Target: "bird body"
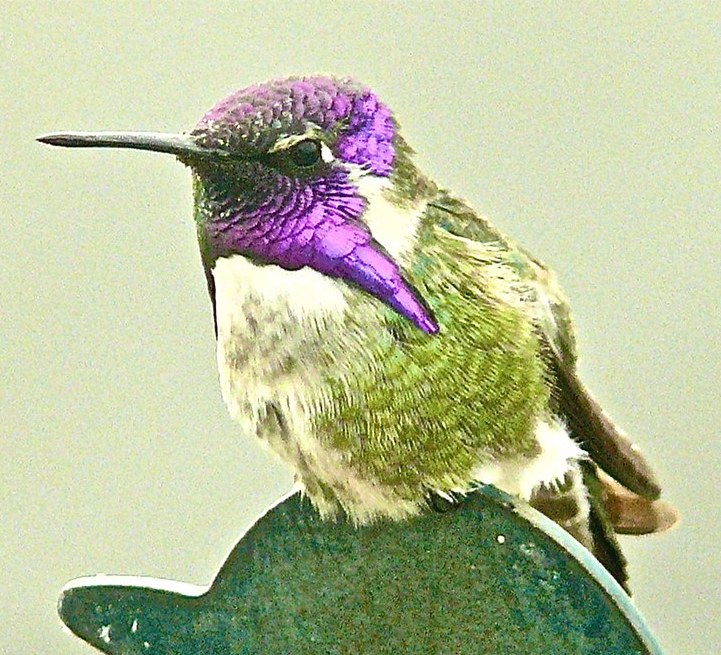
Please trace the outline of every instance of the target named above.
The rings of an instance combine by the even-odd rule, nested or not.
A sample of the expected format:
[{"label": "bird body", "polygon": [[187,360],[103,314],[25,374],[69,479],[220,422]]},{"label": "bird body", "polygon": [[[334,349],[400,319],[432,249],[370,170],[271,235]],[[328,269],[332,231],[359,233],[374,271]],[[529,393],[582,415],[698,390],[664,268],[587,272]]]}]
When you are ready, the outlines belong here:
[{"label": "bird body", "polygon": [[[173,153],[193,170],[196,221],[202,258],[214,311],[221,390],[232,417],[292,466],[307,495],[325,517],[344,512],[357,523],[409,517],[434,505],[434,497],[452,501],[485,482],[534,503],[595,551],[621,582],[625,581],[624,562],[613,536],[614,521],[629,531],[657,531],[674,520],[670,509],[656,500],[659,488],[641,455],[608,418],[577,377],[575,342],[567,303],[551,271],[460,200],[428,179],[418,168],[389,108],[368,88],[353,81],[319,76],[281,80],[239,90],[213,107],[189,135],[58,134],[42,138],[57,145],[135,147]],[[620,502],[619,486],[630,494],[635,504]]]},{"label": "bird body", "polygon": [[[305,489],[324,514],[342,508],[360,523],[381,516],[402,517],[421,511],[430,492],[467,492],[478,482],[493,483],[528,499],[537,485],[559,482],[581,452],[549,407],[550,393],[533,323],[518,294],[530,294],[514,271],[503,263],[504,252],[493,242],[486,250],[444,231],[436,222],[443,211],[427,205],[419,219],[416,242],[403,256],[410,281],[432,306],[442,328],[432,340],[377,300],[359,290],[310,270],[290,271],[235,256],[219,262],[213,270],[218,328],[218,363],[223,394],[232,415],[296,469]],[[434,267],[422,273],[416,270],[422,265]]]}]

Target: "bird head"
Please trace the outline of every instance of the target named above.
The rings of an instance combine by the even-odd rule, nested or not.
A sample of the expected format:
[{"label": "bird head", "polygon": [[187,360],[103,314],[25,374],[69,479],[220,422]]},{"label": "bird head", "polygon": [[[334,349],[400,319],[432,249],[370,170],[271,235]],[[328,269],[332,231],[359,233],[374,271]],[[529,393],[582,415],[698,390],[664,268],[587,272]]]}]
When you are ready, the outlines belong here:
[{"label": "bird head", "polygon": [[172,153],[193,170],[197,225],[204,263],[211,270],[218,258],[242,255],[261,265],[275,265],[291,271],[307,267],[367,292],[407,318],[425,332],[434,333],[439,329],[428,306],[403,275],[402,262],[414,242],[414,236],[431,186],[416,169],[390,109],[368,88],[352,80],[318,76],[282,79],[240,89],[212,107],[189,134],[167,135],[152,133],[56,133],[39,139],[52,145],[127,147]]}]

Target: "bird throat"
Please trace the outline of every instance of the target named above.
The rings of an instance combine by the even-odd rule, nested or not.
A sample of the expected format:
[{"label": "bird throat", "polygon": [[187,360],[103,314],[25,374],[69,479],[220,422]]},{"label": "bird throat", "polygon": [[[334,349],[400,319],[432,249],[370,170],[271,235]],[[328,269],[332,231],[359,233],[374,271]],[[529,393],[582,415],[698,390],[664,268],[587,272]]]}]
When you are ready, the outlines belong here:
[{"label": "bird throat", "polygon": [[395,203],[383,194],[388,179],[372,178],[352,183],[346,174],[315,182],[310,194],[307,188],[297,188],[297,211],[288,210],[287,203],[264,204],[250,210],[224,211],[219,220],[216,206],[205,197],[202,181],[196,188],[199,211],[203,216],[199,222],[207,232],[205,240],[211,244],[216,265],[220,259],[239,254],[261,265],[275,265],[290,272],[310,268],[326,277],[338,279],[371,295],[408,319],[424,332],[432,334],[438,331],[438,326],[426,302],[404,277],[401,260],[414,244],[419,222],[425,208],[425,200],[405,206]]}]

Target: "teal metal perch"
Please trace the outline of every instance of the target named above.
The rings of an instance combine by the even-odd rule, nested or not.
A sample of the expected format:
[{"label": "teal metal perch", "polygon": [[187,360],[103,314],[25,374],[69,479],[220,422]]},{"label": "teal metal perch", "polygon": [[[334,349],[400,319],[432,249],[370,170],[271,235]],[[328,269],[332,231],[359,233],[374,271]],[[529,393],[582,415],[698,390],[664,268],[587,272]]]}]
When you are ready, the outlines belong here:
[{"label": "teal metal perch", "polygon": [[106,654],[238,655],[339,654],[372,655],[594,654],[598,655],[663,654],[629,597],[588,552],[559,527],[524,504],[489,486],[470,495],[457,509],[443,514],[429,512],[413,520],[357,528],[344,521],[322,522],[308,502],[294,494],[267,512],[241,539],[208,588],[152,579],[108,576],[75,580],[60,595],[59,614],[71,631]]}]

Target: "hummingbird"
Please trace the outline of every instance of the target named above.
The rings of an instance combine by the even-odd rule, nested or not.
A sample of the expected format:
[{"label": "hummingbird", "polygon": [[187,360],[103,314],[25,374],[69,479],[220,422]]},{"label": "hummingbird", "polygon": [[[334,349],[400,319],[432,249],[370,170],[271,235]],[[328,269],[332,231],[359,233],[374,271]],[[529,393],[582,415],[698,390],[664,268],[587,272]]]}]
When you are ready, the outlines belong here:
[{"label": "hummingbird", "polygon": [[550,517],[591,550],[621,584],[627,585],[626,563],[615,535],[660,532],[676,522],[676,510],[660,499],[660,485],[638,448],[605,413],[578,376],[576,344],[568,302],[552,270],[496,228],[462,200],[419,171],[392,111],[371,88],[350,78],[311,76],[275,80],[237,90],[210,109],[190,132],[175,134],[144,132],[61,132],[38,138],[55,146],[131,148],[173,154],[192,171],[195,225],[214,317],[220,386],[231,416],[293,468],[300,486],[324,518],[344,514],[360,526],[381,519],[402,520],[424,511],[446,511],[479,485],[490,484],[524,500]]}]

